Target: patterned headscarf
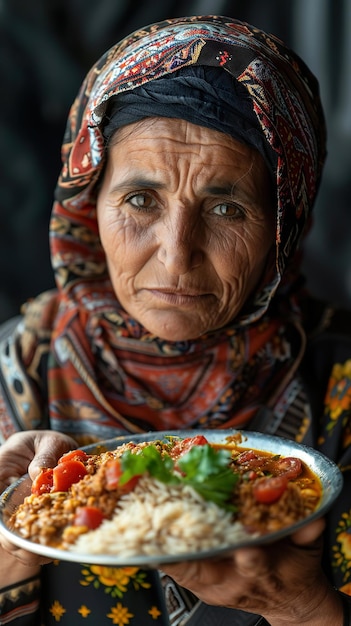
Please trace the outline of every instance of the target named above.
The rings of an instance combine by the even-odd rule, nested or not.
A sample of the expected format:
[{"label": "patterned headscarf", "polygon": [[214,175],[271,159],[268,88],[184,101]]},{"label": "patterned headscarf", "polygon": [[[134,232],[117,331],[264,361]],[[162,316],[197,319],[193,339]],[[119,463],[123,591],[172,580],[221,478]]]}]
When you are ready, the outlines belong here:
[{"label": "patterned headscarf", "polygon": [[[52,262],[58,290],[53,294],[44,294],[28,307],[21,338],[24,369],[35,381],[40,378],[40,344],[50,343],[47,351],[49,422],[51,427],[74,434],[82,441],[112,436],[120,429],[135,432],[161,429],[240,426],[246,424],[259,405],[265,403],[273,392],[287,384],[303,351],[303,337],[299,328],[299,314],[293,287],[296,277],[295,254],[314,204],[325,156],[325,128],[317,81],[302,61],[277,38],[249,25],[227,17],[206,16],[169,19],[137,31],[106,52],[89,72],[71,109],[62,150],[63,165],[56,192],[50,228]],[[228,327],[194,341],[171,343],[151,335],[126,313],[117,302],[107,273],[105,256],[99,238],[96,214],[96,185],[106,162],[106,144],[103,135],[112,101],[128,102],[128,93],[143,86],[153,88],[151,81],[180,76],[184,69],[198,66],[219,68],[233,77],[233,97],[250,103],[250,111],[261,148],[266,143],[266,152],[276,191],[276,259],[245,311]],[[36,427],[39,408],[23,411],[23,427]]]},{"label": "patterned headscarf", "polygon": [[[101,130],[107,105],[112,97],[189,66],[202,65],[220,67],[228,72],[245,87],[267,142],[277,156],[276,178],[277,184],[277,270],[279,275],[264,294],[257,294],[257,299],[266,307],[301,237],[316,196],[325,155],[325,126],[316,79],[299,58],[276,38],[248,25],[229,18],[211,16],[168,20],[151,26],[135,33],[108,51],[90,71],[72,108],[63,145],[63,167],[56,194],[51,235],[54,268],[58,287],[68,289],[82,274],[82,265],[88,265],[89,278],[100,277],[106,272],[104,255],[98,238],[95,214],[95,185],[105,161],[105,147]],[[67,213],[69,223],[82,225],[84,232],[72,238],[73,254],[69,253],[69,241],[64,243],[58,222],[65,226]],[[77,238],[82,250],[77,255]]]}]

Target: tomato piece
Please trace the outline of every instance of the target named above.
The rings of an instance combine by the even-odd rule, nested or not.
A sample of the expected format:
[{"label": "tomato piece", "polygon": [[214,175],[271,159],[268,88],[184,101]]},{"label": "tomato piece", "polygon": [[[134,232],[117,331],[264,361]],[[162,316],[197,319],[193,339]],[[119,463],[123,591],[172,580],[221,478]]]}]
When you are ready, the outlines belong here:
[{"label": "tomato piece", "polygon": [[122,470],[121,465],[119,459],[111,459],[106,462],[105,467],[105,488],[110,491],[114,490],[118,487],[119,481],[122,474]]},{"label": "tomato piece", "polygon": [[202,435],[196,435],[196,436],[185,438],[184,440],[180,441],[174,445],[170,452],[170,456],[173,458],[177,458],[182,455],[189,451],[193,446],[205,445],[209,443],[207,439]]},{"label": "tomato piece", "polygon": [[257,502],[262,503],[270,504],[278,501],[285,491],[288,484],[288,480],[286,476],[282,475],[283,476],[277,476],[261,478],[254,484],[253,489],[253,494]]},{"label": "tomato piece", "polygon": [[236,459],[236,461],[240,464],[246,464],[253,460],[257,460],[258,458],[257,454],[252,450],[247,450],[241,453],[240,453]]},{"label": "tomato piece", "polygon": [[274,462],[273,470],[274,474],[279,475],[283,475],[291,479],[296,478],[301,473],[302,469],[302,463],[299,458],[291,457],[285,457]]},{"label": "tomato piece", "polygon": [[256,479],[258,477],[257,473],[253,470],[249,470],[243,475],[247,477],[247,479],[251,481]]},{"label": "tomato piece", "polygon": [[89,457],[89,455],[84,451],[79,449],[75,449],[68,452],[62,455],[58,460],[58,464],[68,461],[73,460],[78,460],[82,462],[85,462]]},{"label": "tomato piece", "polygon": [[236,459],[236,463],[243,465],[249,469],[254,469],[263,470],[266,468],[267,464],[270,460],[269,457],[263,456],[258,454],[252,450],[248,450],[241,453]]},{"label": "tomato piece", "polygon": [[31,493],[36,495],[40,495],[44,493],[48,493],[51,492],[53,485],[53,468],[43,468],[33,481],[31,488]]},{"label": "tomato piece", "polygon": [[102,512],[98,507],[92,506],[83,506],[77,508],[75,513],[74,522],[74,526],[85,526],[92,530],[96,529],[102,522],[104,518],[104,514]]},{"label": "tomato piece", "polygon": [[109,491],[115,490],[117,488],[125,493],[128,493],[134,489],[140,478],[140,475],[136,475],[131,478],[126,482],[121,485],[119,483],[122,473],[121,463],[119,459],[111,459],[106,462],[105,469],[105,488]]},{"label": "tomato piece", "polygon": [[77,460],[70,460],[66,461],[63,461],[53,468],[53,492],[62,491],[68,491],[72,484],[77,482],[83,478],[87,473],[87,469],[81,461]]},{"label": "tomato piece", "polygon": [[135,475],[130,479],[126,482],[121,485],[119,485],[119,490],[123,492],[124,493],[128,493],[134,490],[140,479],[141,475]]}]

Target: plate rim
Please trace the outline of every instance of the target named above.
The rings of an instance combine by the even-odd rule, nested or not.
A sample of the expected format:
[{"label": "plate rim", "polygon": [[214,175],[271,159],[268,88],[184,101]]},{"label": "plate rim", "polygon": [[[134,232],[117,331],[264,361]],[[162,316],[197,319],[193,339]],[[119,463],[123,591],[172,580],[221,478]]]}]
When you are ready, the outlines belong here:
[{"label": "plate rim", "polygon": [[[6,507],[17,489],[25,487],[31,479],[27,473],[9,485],[0,496],[0,530],[4,537],[16,546],[29,552],[55,560],[67,561],[89,565],[103,565],[116,567],[137,566],[143,568],[157,568],[165,564],[223,556],[240,547],[263,545],[277,541],[295,532],[308,523],[326,514],[340,494],[343,484],[343,476],[337,464],[319,451],[307,445],[284,437],[252,431],[248,431],[237,429],[224,429],[220,430],[202,429],[187,430],[150,431],[136,434],[129,433],[121,434],[111,438],[79,447],[92,454],[101,452],[105,449],[109,449],[130,441],[146,441],[177,437],[183,438],[200,434],[218,440],[222,439],[224,444],[226,438],[240,433],[244,439],[240,444],[243,448],[250,447],[269,451],[269,442],[294,449],[294,455],[300,458],[317,474],[323,485],[323,492],[321,500],[316,510],[302,520],[278,531],[255,537],[248,537],[247,541],[241,539],[237,542],[205,550],[169,555],[140,555],[125,557],[109,554],[85,554],[63,550],[36,543],[22,537],[8,528],[5,521]],[[322,465],[325,474],[329,476],[329,485],[326,477],[322,480],[322,472],[318,470],[318,463]],[[266,448],[253,445],[261,440],[267,444]],[[245,445],[247,441],[253,441],[251,445]],[[288,455],[282,450],[283,457]]]}]

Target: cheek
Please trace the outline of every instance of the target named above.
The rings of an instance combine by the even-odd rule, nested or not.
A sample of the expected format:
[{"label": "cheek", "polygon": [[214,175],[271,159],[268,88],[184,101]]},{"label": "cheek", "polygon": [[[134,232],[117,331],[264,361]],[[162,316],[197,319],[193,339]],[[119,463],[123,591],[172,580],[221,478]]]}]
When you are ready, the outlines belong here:
[{"label": "cheek", "polygon": [[99,224],[100,239],[105,253],[107,265],[111,279],[116,290],[117,285],[117,281],[125,282],[130,282],[141,270],[152,254],[152,246],[146,230],[142,231],[137,226],[133,220],[125,218],[111,211],[111,213],[106,212],[100,217]]},{"label": "cheek", "polygon": [[218,269],[219,274],[223,276],[234,277],[241,280],[247,278],[254,270],[256,264],[260,264],[261,258],[261,252],[258,258],[257,253],[259,249],[259,243],[255,240],[251,240],[250,236],[240,233],[236,233],[232,236],[229,232],[228,236],[223,237],[218,241],[216,246],[213,250],[212,258],[216,259],[215,263]]},{"label": "cheek", "polygon": [[243,303],[257,285],[261,278],[266,266],[270,250],[272,246],[271,237],[259,229],[258,233],[254,236],[250,233],[236,233],[235,237],[229,238],[222,240],[220,250],[217,252],[215,265],[217,274],[222,284],[223,294],[224,298],[228,303],[234,301]]},{"label": "cheek", "polygon": [[126,246],[128,233],[130,239],[131,230],[125,217],[114,209],[106,207],[100,208],[98,203],[98,224],[100,237],[105,253],[109,256],[113,255],[115,250]]}]

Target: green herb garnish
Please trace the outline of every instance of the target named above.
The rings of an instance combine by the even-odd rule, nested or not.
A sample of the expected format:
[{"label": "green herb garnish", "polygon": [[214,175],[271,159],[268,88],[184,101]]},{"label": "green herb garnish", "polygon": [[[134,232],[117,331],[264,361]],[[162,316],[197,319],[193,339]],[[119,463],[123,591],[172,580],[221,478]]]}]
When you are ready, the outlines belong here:
[{"label": "green herb garnish", "polygon": [[176,475],[173,475],[174,463],[171,457],[167,454],[162,454],[153,444],[141,449],[137,453],[133,453],[129,450],[126,450],[121,457],[122,474],[118,483],[122,485],[135,476],[139,476],[147,473],[162,482],[167,483],[171,482],[175,483],[178,482]]},{"label": "green herb garnish", "polygon": [[224,449],[216,450],[209,444],[194,446],[175,461],[166,453],[162,453],[153,445],[147,446],[135,453],[128,450],[121,456],[122,475],[120,479],[121,486],[135,476],[142,475],[146,473],[160,481],[166,483],[189,485],[201,495],[205,500],[214,502],[220,507],[235,511],[235,506],[229,502],[234,489],[239,479],[239,474],[234,472],[229,466],[231,458],[230,452]]}]

